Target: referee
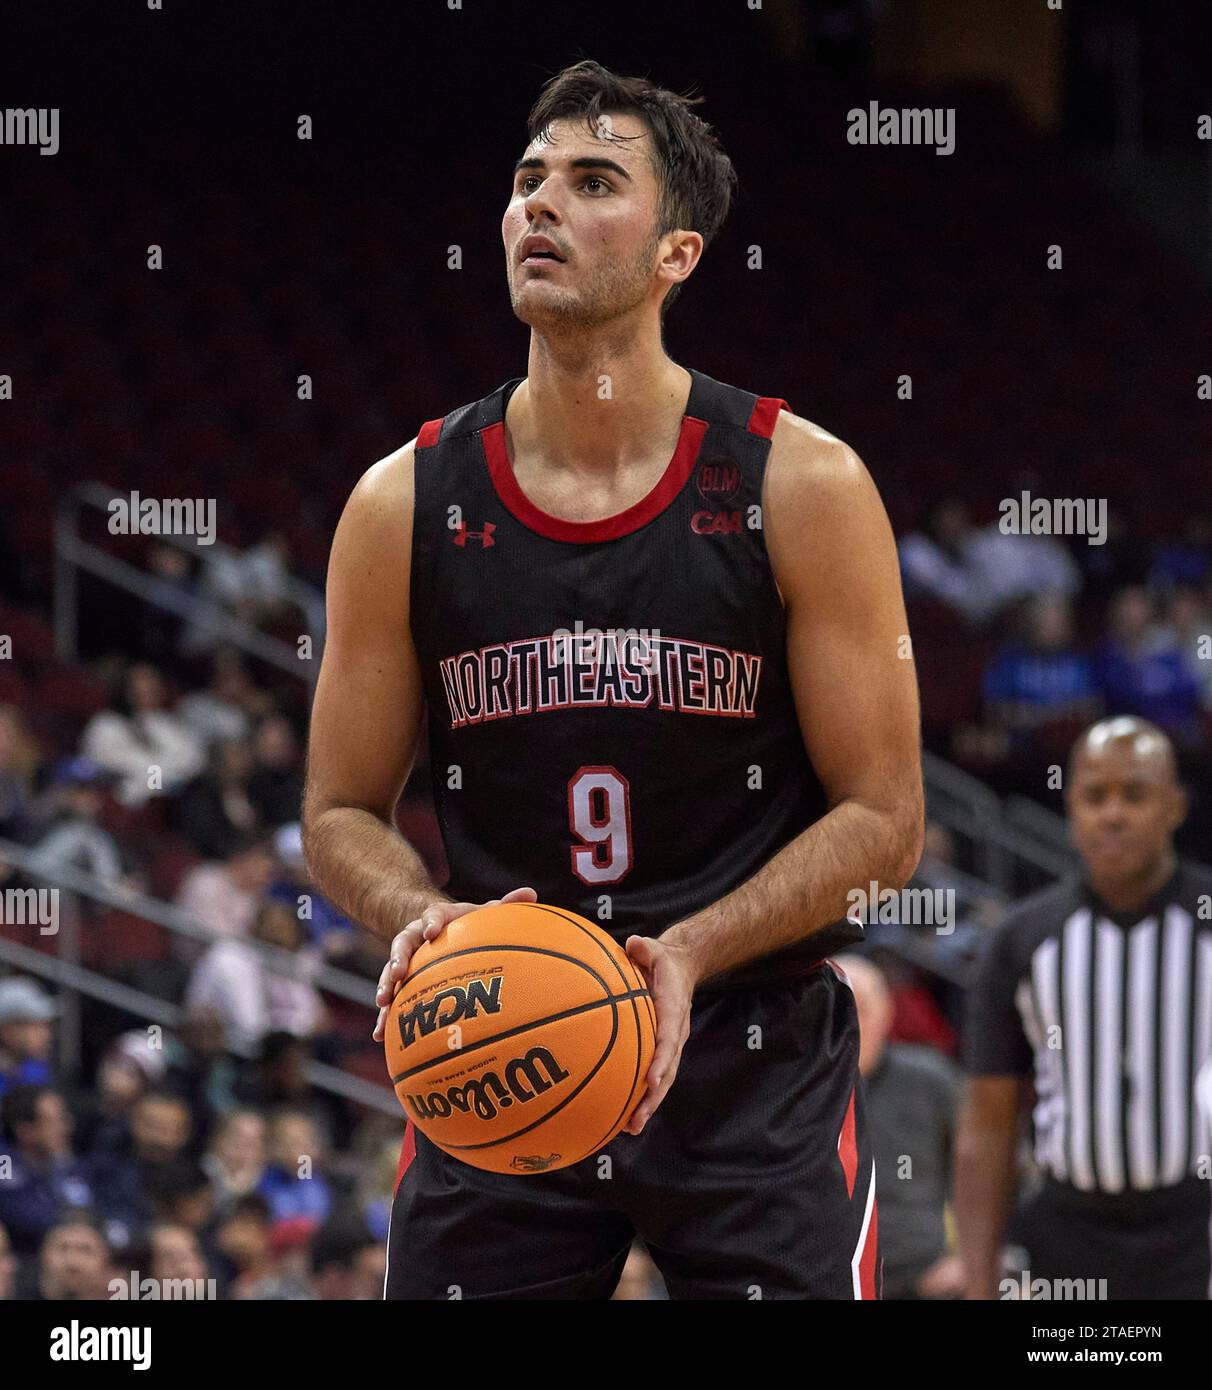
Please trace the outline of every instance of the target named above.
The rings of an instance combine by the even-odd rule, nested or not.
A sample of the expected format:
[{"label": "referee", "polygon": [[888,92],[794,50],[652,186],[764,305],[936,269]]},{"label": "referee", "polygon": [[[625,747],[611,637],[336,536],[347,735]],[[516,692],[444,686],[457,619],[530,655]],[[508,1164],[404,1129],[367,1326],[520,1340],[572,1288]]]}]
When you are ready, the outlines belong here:
[{"label": "referee", "polygon": [[[1163,731],[1138,718],[1116,717],[1093,725],[1073,747],[1066,779],[1066,812],[1084,871],[1023,901],[993,933],[969,996],[964,1043],[968,1079],[957,1132],[956,1212],[969,1298],[998,1298],[1002,1243],[1007,1234],[1029,1252],[1029,1280],[1068,1281],[1106,1280],[1107,1298],[1206,1299],[1209,1295],[1208,1129],[1195,1081],[1212,1048],[1212,872],[1177,861],[1172,839],[1187,810],[1171,744]],[[1034,1073],[1034,1148],[1043,1183],[1013,1216],[1018,1119]]]}]

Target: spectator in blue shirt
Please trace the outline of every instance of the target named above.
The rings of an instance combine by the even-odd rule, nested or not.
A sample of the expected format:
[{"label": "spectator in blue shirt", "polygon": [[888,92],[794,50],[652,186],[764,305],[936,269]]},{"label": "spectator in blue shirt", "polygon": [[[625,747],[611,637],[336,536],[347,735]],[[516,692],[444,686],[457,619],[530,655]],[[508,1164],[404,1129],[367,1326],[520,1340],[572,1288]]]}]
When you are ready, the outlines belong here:
[{"label": "spectator in blue shirt", "polygon": [[322,1169],[325,1160],[324,1147],[318,1127],[310,1115],[301,1109],[283,1108],[274,1113],[271,1121],[269,1147],[271,1159],[256,1190],[269,1202],[272,1219],[275,1223],[305,1217],[321,1224],[328,1218],[334,1201],[331,1186]]},{"label": "spectator in blue shirt", "polygon": [[1095,718],[1100,709],[1099,688],[1092,661],[1073,646],[1071,607],[1065,599],[1048,597],[1032,600],[1024,610],[1023,639],[1007,646],[996,656],[985,677],[984,693],[994,719],[1009,731],[1013,741],[1020,742],[1036,730],[1053,723],[1086,721]]},{"label": "spectator in blue shirt", "polygon": [[14,1251],[23,1256],[36,1253],[44,1238],[68,1208],[89,1206],[94,1196],[83,1169],[71,1151],[71,1115],[61,1095],[47,1086],[13,1085],[3,1097],[4,1138],[3,1153],[9,1174],[0,1184],[0,1224],[7,1229]]},{"label": "spectator in blue shirt", "polygon": [[142,1234],[157,1214],[154,1198],[160,1174],[185,1154],[192,1132],[192,1117],[186,1100],[167,1091],[152,1089],[143,1094],[133,1105],[126,1142],[94,1161],[89,1176],[97,1196],[97,1204],[104,1219],[108,1239],[115,1248],[123,1249]]},{"label": "spectator in blue shirt", "polygon": [[54,1037],[54,1021],[58,1013],[58,1005],[35,981],[26,977],[15,976],[0,980],[0,1099],[11,1085],[48,1086],[53,1082],[51,1059]]},{"label": "spectator in blue shirt", "polygon": [[1176,735],[1194,737],[1200,709],[1200,686],[1175,635],[1154,624],[1155,608],[1151,593],[1141,585],[1122,589],[1113,600],[1109,615],[1110,633],[1099,652],[1098,673],[1109,713],[1140,715]]}]

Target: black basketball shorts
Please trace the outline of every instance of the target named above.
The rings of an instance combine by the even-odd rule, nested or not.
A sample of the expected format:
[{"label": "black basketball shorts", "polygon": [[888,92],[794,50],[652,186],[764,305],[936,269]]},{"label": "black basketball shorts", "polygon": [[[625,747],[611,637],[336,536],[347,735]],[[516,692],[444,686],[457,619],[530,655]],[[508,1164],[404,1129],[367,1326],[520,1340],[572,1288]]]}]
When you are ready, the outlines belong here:
[{"label": "black basketball shorts", "polygon": [[873,1161],[858,1073],[859,1032],[854,998],[838,966],[824,963],[778,984],[696,993],[688,1038],[673,1086],[641,1135],[620,1134],[600,1152],[565,1169],[530,1175],[498,1174],[475,1169],[444,1153],[407,1125],[390,1225],[385,1299],[607,1299],[612,1295],[635,1235],[643,1238],[674,1299],[870,1299],[878,1296],[877,1220]]}]

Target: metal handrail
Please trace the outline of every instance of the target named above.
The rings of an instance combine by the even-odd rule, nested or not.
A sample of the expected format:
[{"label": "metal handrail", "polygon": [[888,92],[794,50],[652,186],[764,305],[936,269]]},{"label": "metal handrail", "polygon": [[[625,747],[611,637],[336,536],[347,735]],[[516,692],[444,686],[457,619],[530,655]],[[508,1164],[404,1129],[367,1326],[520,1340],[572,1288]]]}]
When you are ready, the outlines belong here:
[{"label": "metal handrail", "polygon": [[925,749],[921,757],[930,817],[973,843],[976,876],[995,886],[1005,896],[1012,896],[1016,866],[1027,865],[1033,871],[1059,875],[1070,873],[1076,861],[1064,820],[1046,807],[1035,806],[1030,816],[1023,812],[1019,797],[1005,802],[979,780]]},{"label": "metal handrail", "polygon": [[1005,803],[1005,814],[1008,821],[1058,851],[1072,853],[1072,846],[1068,825],[1063,817],[1027,797],[1012,794]]},{"label": "metal handrail", "polygon": [[[68,890],[88,899],[120,910],[176,933],[210,943],[227,939],[177,907],[148,895],[110,885],[95,875],[70,867],[57,868],[52,877],[41,866],[36,852],[0,837],[0,862],[10,863],[37,881]],[[357,1003],[372,1007],[374,986],[362,977],[324,963],[312,978],[319,987]],[[292,958],[290,953],[263,942],[249,941],[250,945],[280,967]]]},{"label": "metal handrail", "polygon": [[[88,968],[67,962],[0,936],[0,958],[28,973],[37,975],[60,986],[102,1001],[114,1007],[169,1028],[177,1028],[185,1013],[183,1008],[148,993],[114,981]],[[311,1061],[304,1067],[307,1080],[318,1088],[394,1117],[400,1116],[399,1104],[387,1089],[323,1063]],[[255,1057],[256,1049],[244,1039],[234,1039],[225,1044],[226,1050],[244,1058]]]},{"label": "metal handrail", "polygon": [[928,750],[922,749],[921,758],[924,777],[928,787],[968,807],[976,816],[1000,813],[1001,804],[997,795],[978,779]]},{"label": "metal handrail", "polygon": [[[166,581],[106,552],[78,535],[77,519],[82,506],[103,510],[124,495],[104,484],[87,482],[67,492],[54,519],[54,628],[57,658],[66,663],[76,661],[78,625],[78,570],[88,572],[152,605],[199,624],[220,640],[312,685],[317,675],[325,628],[323,603],[309,586],[291,575],[286,576],[286,593],[303,611],[313,645],[312,659],[303,662],[292,645],[268,635],[227,611],[222,605],[195,595],[184,595]],[[198,537],[157,533],[157,539],[179,549],[208,556],[239,556],[239,551],[219,541],[204,546]]]},{"label": "metal handrail", "polygon": [[[59,983],[65,988],[95,997],[138,1016],[175,1028],[185,1010],[148,993],[112,980],[78,963],[78,931],[73,912],[62,937],[63,951],[53,956],[0,936],[0,958]],[[40,867],[36,854],[26,847],[0,837],[0,862],[20,869],[29,879],[122,911],[179,935],[212,943],[225,939],[180,909],[144,894],[109,885],[93,875],[71,867],[57,868],[52,876]],[[308,1066],[307,1078],[320,1088],[395,1116],[400,1112],[389,1090],[314,1060]],[[324,963],[311,978],[317,987],[373,1009],[373,984],[361,977]],[[245,943],[280,968],[292,960],[291,953],[263,942],[250,940]],[[75,1009],[65,1015],[65,1030],[78,1045],[79,1020]],[[255,1056],[254,1049],[236,1038],[227,1041],[227,1049],[239,1056]],[[66,1035],[61,1041],[70,1051]]]},{"label": "metal handrail", "polygon": [[988,840],[999,849],[1034,869],[1050,874],[1065,875],[1075,867],[1077,860],[1076,853],[1071,849],[1064,851],[1044,844],[1028,836],[1020,829],[1002,818],[984,827]]},{"label": "metal handrail", "polygon": [[952,886],[962,895],[970,899],[986,897],[1002,905],[1008,900],[1008,895],[996,885],[953,865],[925,856],[920,861],[914,876],[930,887]]}]

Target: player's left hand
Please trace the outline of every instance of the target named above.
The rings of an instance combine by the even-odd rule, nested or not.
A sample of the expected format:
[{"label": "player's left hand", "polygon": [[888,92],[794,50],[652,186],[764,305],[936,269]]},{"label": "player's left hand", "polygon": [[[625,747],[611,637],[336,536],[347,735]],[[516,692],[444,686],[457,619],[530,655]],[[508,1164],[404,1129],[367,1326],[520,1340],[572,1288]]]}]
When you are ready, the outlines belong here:
[{"label": "player's left hand", "polygon": [[652,996],[656,1017],[656,1046],[647,1076],[647,1090],[624,1127],[624,1132],[637,1136],[666,1095],[676,1076],[682,1050],[689,1034],[691,1005],[696,973],[690,955],[685,949],[656,939],[633,935],[624,943],[628,956],[641,971]]}]

